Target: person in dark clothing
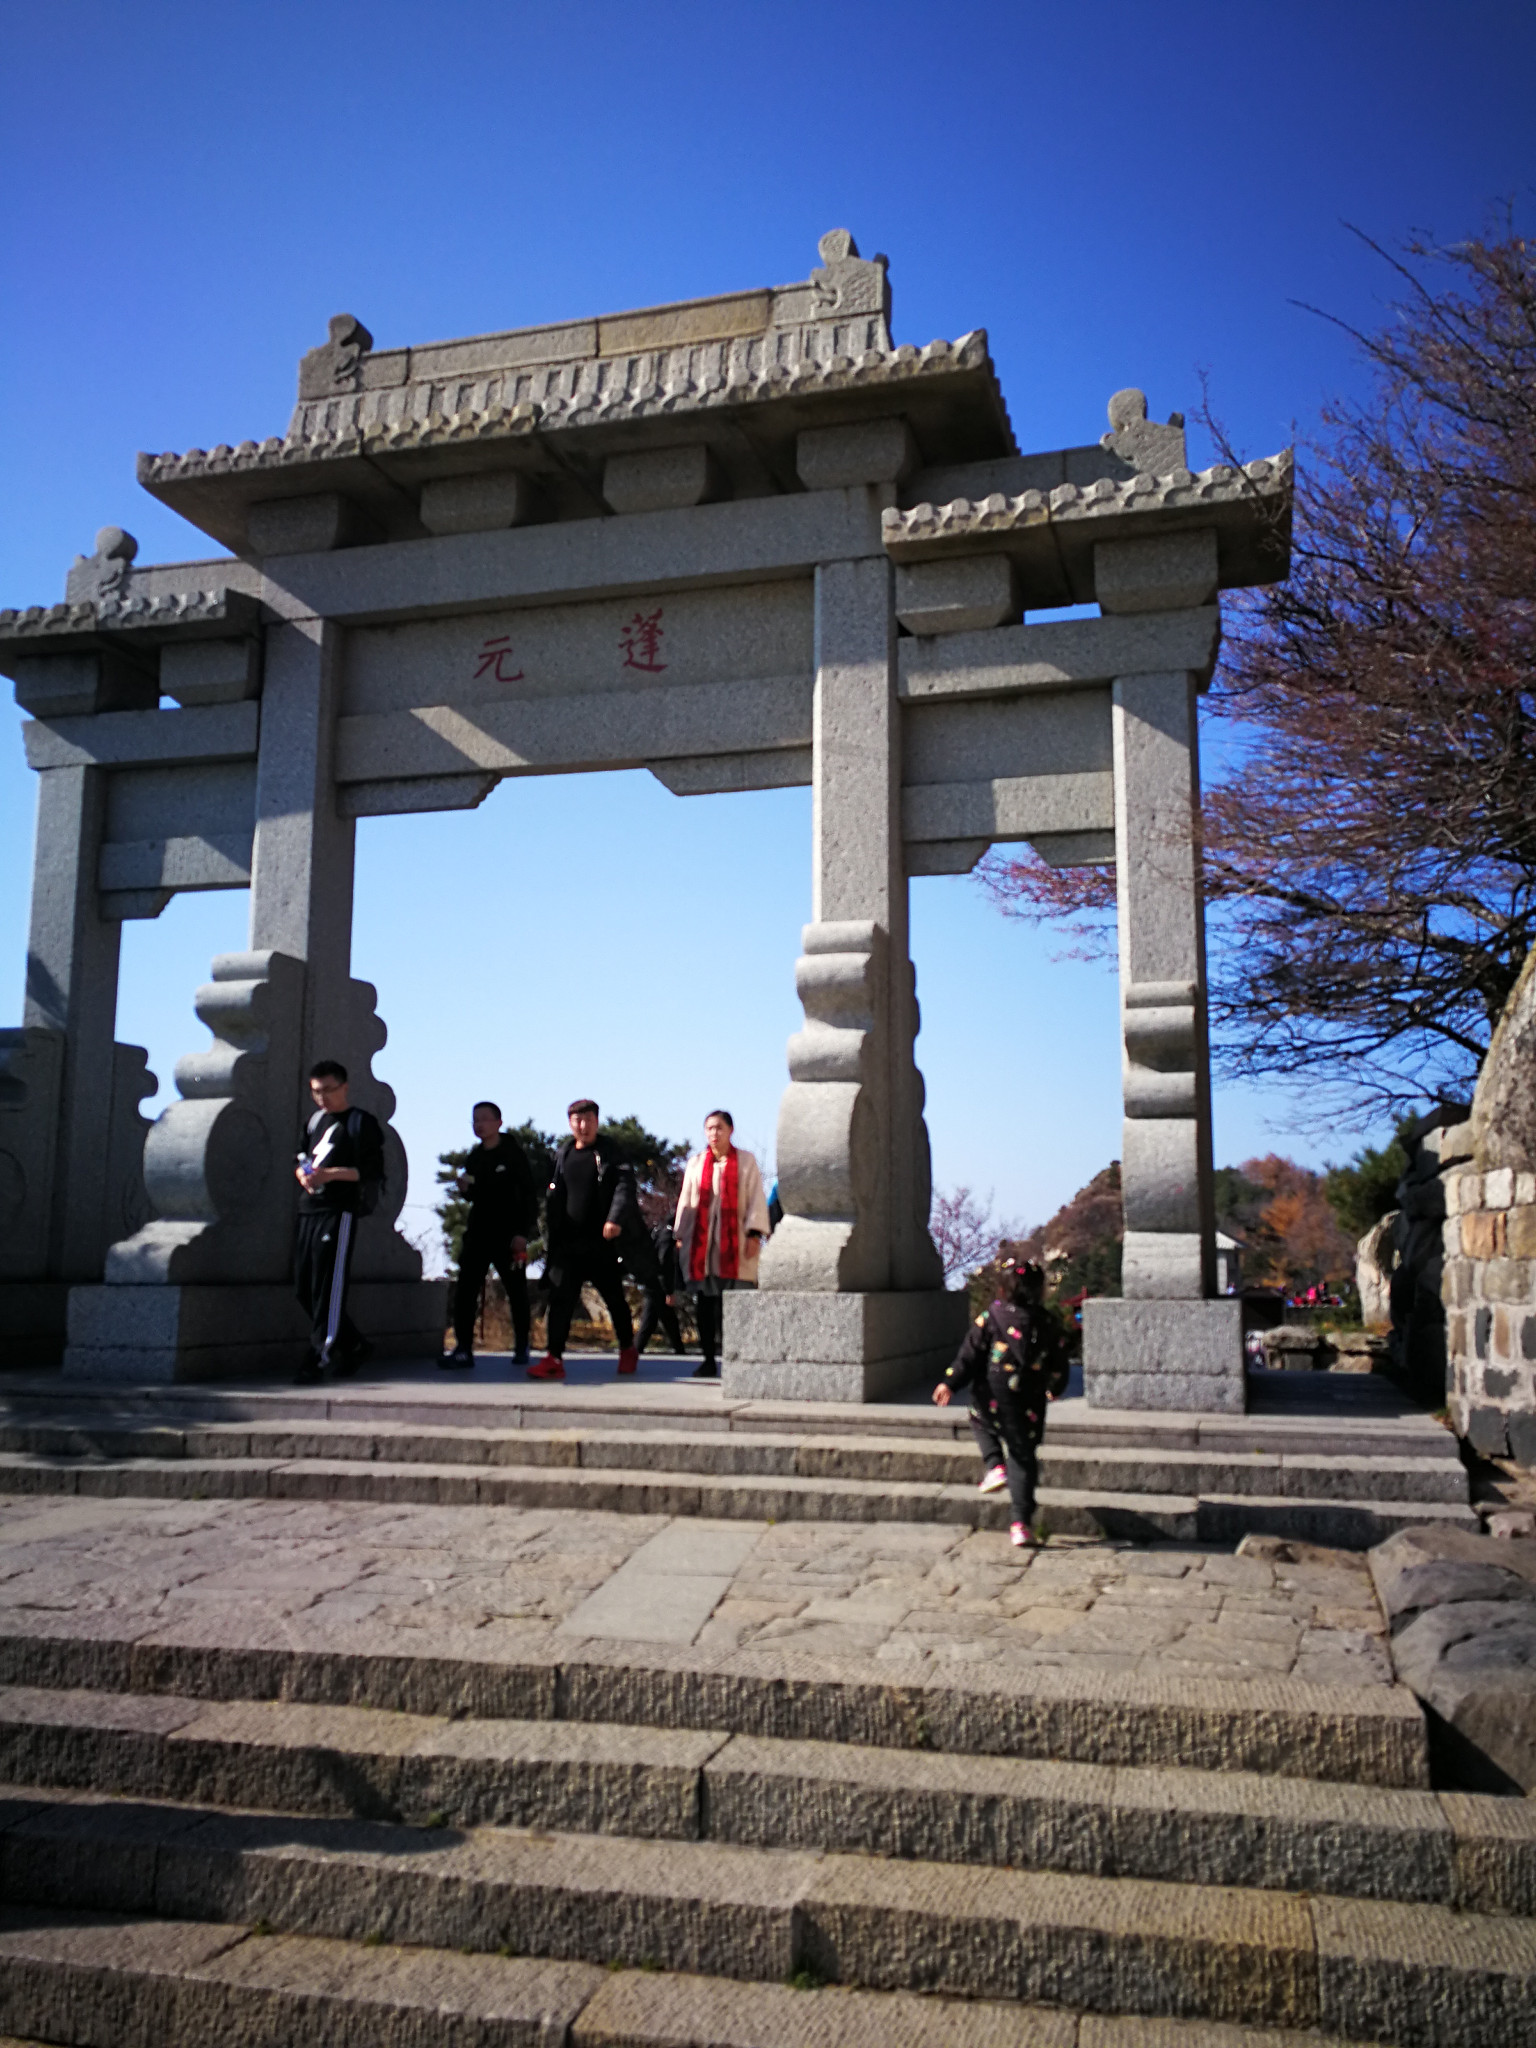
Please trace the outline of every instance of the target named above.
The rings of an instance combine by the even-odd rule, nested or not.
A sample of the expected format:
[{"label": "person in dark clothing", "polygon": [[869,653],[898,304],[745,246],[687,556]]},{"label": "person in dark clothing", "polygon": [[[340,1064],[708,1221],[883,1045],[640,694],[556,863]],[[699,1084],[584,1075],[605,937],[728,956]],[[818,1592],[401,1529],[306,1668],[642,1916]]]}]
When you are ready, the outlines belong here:
[{"label": "person in dark clothing", "polygon": [[1003,1470],[1013,1503],[1012,1542],[1021,1548],[1035,1541],[1030,1525],[1036,1510],[1037,1448],[1043,1433],[1047,1405],[1067,1384],[1067,1361],[1059,1325],[1043,1302],[1044,1274],[1040,1265],[1025,1260],[1011,1266],[1007,1296],[998,1298],[970,1327],[957,1356],[932,1396],[938,1406],[948,1405],[956,1388],[972,1389],[971,1428],[987,1467],[981,1490],[995,1490],[999,1466]]},{"label": "person in dark clothing", "polygon": [[339,1062],[317,1062],[310,1075],[310,1091],[315,1107],[305,1126],[305,1150],[299,1154],[295,1174],[301,1188],[295,1247],[295,1293],[311,1319],[311,1351],[298,1376],[298,1385],[318,1385],[330,1365],[338,1376],[348,1376],[371,1349],[345,1311],[356,1223],[374,1207],[384,1176],[384,1132],[375,1117],[349,1104],[347,1071]]},{"label": "person in dark clothing", "polygon": [[439,1362],[445,1367],[474,1366],[473,1339],[480,1294],[488,1272],[494,1267],[506,1289],[513,1327],[515,1364],[529,1364],[530,1311],[526,1272],[527,1239],[537,1227],[537,1195],[526,1157],[517,1138],[502,1128],[502,1112],[497,1104],[483,1100],[473,1106],[472,1125],[478,1141],[457,1177],[457,1192],[470,1198],[470,1212],[463,1233],[454,1308],[455,1349]]},{"label": "person in dark clothing", "polygon": [[621,1147],[599,1133],[598,1104],[581,1098],[567,1110],[572,1133],[558,1148],[546,1206],[546,1275],[549,1285],[547,1356],[528,1370],[531,1379],[564,1380],[563,1352],[583,1283],[591,1283],[608,1309],[619,1345],[618,1374],[634,1374],[638,1363],[632,1320],[623,1289],[617,1244],[626,1229],[637,1226],[640,1214],[634,1170]]},{"label": "person in dark clothing", "polygon": [[677,1356],[683,1355],[684,1344],[674,1301],[679,1285],[676,1239],[670,1220],[658,1223],[647,1240],[634,1233],[621,1240],[621,1259],[643,1293],[643,1303],[636,1341],[636,1352],[642,1355],[659,1322],[663,1327]]}]

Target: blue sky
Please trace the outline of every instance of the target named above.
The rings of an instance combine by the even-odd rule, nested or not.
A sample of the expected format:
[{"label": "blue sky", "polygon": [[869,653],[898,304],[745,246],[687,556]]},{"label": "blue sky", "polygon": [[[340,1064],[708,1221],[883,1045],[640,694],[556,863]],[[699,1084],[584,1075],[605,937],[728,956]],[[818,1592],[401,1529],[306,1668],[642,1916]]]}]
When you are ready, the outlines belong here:
[{"label": "blue sky", "polygon": [[[1247,454],[1272,453],[1359,375],[1344,337],[1295,300],[1369,326],[1384,316],[1389,282],[1343,224],[1390,241],[1417,227],[1449,240],[1477,230],[1506,197],[1530,215],[1536,10],[1516,4],[1009,4],[527,5],[168,4],[8,3],[0,249],[9,303],[0,342],[0,603],[50,602],[102,523],[127,525],[148,561],[207,556],[213,546],[136,489],[133,456],[282,432],[299,359],[344,308],[389,346],[801,278],[831,225],[891,257],[897,339],[918,342],[986,326],[1022,447],[1095,440],[1112,390],[1142,384],[1156,415],[1196,408],[1205,372],[1217,412]],[[471,1099],[486,1092],[548,1126],[578,1090],[680,1137],[723,1099],[746,1142],[770,1151],[787,1034],[798,1025],[791,967],[809,902],[808,791],[682,800],[639,774],[505,783],[477,812],[361,824],[353,971],[376,982],[392,1039],[376,1064],[402,1098],[398,1122],[416,1165],[407,1223],[429,1228],[431,1155],[461,1137]],[[936,1180],[995,1192],[1000,1214],[1038,1221],[1120,1149],[1114,988],[1104,968],[1052,960],[1058,943],[1004,922],[968,878],[915,882],[913,923]],[[243,894],[179,897],[157,921],[126,927],[118,1036],[148,1046],[168,1101],[173,1061],[204,1037],[190,1004],[213,953],[244,945]],[[0,730],[0,1023],[20,1019],[33,794],[10,704]],[[1218,1093],[1217,1160],[1275,1148],[1307,1160],[1343,1156],[1375,1131],[1307,1135],[1290,1098],[1258,1084]]]}]

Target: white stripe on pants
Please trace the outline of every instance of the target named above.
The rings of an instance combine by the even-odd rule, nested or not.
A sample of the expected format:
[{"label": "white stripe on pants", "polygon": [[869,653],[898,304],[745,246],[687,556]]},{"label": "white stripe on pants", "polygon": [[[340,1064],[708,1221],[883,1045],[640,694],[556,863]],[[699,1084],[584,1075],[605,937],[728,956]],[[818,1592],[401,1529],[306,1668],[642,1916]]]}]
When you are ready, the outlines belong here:
[{"label": "white stripe on pants", "polygon": [[338,1220],[338,1232],[331,1284],[326,1333],[320,1361],[322,1365],[329,1362],[344,1308],[351,1231],[354,1219],[350,1212],[342,1212]]}]

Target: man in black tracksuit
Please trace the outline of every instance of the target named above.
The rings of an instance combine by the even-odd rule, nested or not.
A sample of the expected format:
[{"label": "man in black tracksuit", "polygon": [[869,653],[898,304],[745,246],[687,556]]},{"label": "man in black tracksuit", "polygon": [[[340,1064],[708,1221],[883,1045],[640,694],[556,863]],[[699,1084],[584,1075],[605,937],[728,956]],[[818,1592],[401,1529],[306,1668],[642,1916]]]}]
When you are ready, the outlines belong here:
[{"label": "man in black tracksuit", "polygon": [[371,1212],[384,1179],[384,1134],[370,1113],[349,1107],[347,1070],[336,1061],[321,1061],[312,1069],[309,1086],[315,1108],[305,1127],[305,1147],[295,1173],[301,1189],[295,1249],[295,1289],[312,1325],[310,1354],[298,1376],[299,1385],[318,1384],[330,1364],[339,1377],[350,1374],[370,1348],[345,1311],[355,1231],[360,1215]]},{"label": "man in black tracksuit", "polygon": [[480,1293],[489,1270],[494,1266],[506,1289],[513,1327],[515,1364],[529,1364],[530,1311],[526,1273],[527,1238],[536,1230],[538,1214],[537,1196],[527,1159],[517,1138],[503,1129],[499,1105],[483,1101],[474,1105],[471,1122],[478,1140],[457,1177],[458,1193],[469,1196],[470,1212],[463,1233],[454,1308],[455,1350],[440,1362],[446,1367],[473,1366],[473,1339]]},{"label": "man in black tracksuit", "polygon": [[599,1113],[596,1103],[583,1098],[571,1104],[568,1113],[572,1134],[558,1148],[546,1206],[546,1274],[549,1286],[547,1356],[529,1369],[532,1379],[564,1379],[563,1352],[583,1283],[590,1281],[608,1309],[619,1345],[618,1371],[622,1376],[636,1372],[638,1356],[633,1343],[633,1324],[623,1289],[616,1241],[640,1220],[634,1171],[620,1145],[598,1133]]},{"label": "man in black tracksuit", "polygon": [[957,1356],[933,1394],[936,1405],[947,1406],[955,1389],[972,1388],[971,1427],[984,1460],[991,1469],[1003,1454],[1015,1518],[1011,1529],[1013,1544],[1022,1547],[1034,1541],[1030,1526],[1036,1509],[1037,1447],[1043,1433],[1047,1405],[1067,1384],[1067,1362],[1059,1324],[1043,1303],[1044,1272],[1035,1262],[1018,1262],[1010,1269],[1008,1293],[973,1321]]}]

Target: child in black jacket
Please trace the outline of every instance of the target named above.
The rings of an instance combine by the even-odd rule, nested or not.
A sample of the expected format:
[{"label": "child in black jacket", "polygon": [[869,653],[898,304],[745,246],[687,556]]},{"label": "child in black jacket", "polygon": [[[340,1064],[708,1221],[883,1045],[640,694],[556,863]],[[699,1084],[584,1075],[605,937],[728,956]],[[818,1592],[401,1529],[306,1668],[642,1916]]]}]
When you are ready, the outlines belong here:
[{"label": "child in black jacket", "polygon": [[937,1406],[948,1406],[955,1389],[971,1389],[971,1427],[986,1466],[981,1490],[995,1491],[1002,1457],[1014,1511],[1011,1535],[1014,1546],[1025,1547],[1035,1541],[1030,1525],[1036,1510],[1037,1446],[1043,1433],[1047,1402],[1061,1392],[1067,1382],[1067,1363],[1059,1326],[1043,1302],[1044,1270],[1033,1262],[1019,1262],[1010,1269],[1008,1295],[997,1299],[970,1327],[958,1354],[932,1396]]}]

